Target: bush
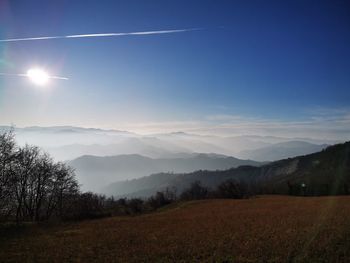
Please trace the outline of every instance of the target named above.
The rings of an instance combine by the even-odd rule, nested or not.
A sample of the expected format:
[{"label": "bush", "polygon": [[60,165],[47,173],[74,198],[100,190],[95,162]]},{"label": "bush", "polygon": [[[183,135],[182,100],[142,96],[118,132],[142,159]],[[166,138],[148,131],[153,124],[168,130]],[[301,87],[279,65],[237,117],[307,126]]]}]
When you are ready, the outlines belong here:
[{"label": "bush", "polygon": [[246,198],[250,196],[251,196],[247,186],[241,183],[241,184],[233,180],[228,180],[220,184],[215,192],[215,197],[218,198],[228,198],[239,199]]},{"label": "bush", "polygon": [[209,194],[209,189],[206,187],[202,186],[201,182],[199,181],[194,181],[189,188],[182,192],[180,199],[185,200],[195,200],[204,199],[208,198]]},{"label": "bush", "polygon": [[74,211],[71,218],[68,219],[76,219],[80,220],[85,219],[92,219],[106,217],[112,215],[107,211],[106,206],[106,200],[105,196],[102,195],[98,195],[91,192],[87,192],[78,195],[73,206],[74,207]]},{"label": "bush", "polygon": [[145,210],[144,207],[144,201],[142,199],[138,198],[133,198],[127,201],[127,210],[129,214],[135,214],[140,213]]}]

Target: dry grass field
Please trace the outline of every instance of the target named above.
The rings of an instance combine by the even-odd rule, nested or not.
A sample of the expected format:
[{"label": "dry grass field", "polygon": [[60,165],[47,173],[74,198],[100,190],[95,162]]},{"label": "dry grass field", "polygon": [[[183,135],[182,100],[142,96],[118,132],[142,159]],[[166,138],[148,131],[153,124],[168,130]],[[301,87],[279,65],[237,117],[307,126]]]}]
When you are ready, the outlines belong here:
[{"label": "dry grass field", "polygon": [[175,206],[156,213],[131,217],[118,217],[74,223],[57,226],[29,226],[16,233],[2,229],[3,233],[0,239],[0,262],[350,262],[350,197],[345,196],[333,197],[309,197],[264,196],[246,200],[211,200],[190,202]]}]

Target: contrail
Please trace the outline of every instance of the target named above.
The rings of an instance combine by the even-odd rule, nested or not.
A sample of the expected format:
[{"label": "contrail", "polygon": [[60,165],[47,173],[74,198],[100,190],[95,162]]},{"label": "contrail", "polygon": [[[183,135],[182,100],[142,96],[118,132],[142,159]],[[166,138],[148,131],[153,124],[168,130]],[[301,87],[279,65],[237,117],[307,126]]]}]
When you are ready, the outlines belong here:
[{"label": "contrail", "polygon": [[164,34],[168,34],[186,32],[194,31],[203,30],[203,28],[189,28],[185,29],[167,30],[149,31],[131,32],[111,33],[107,33],[85,34],[72,35],[60,36],[49,36],[35,37],[21,38],[5,39],[1,39],[0,42],[9,42],[30,41],[42,40],[61,39],[82,38],[103,37],[125,36],[130,36],[149,35]]},{"label": "contrail", "polygon": [[[28,77],[28,74],[22,74],[24,73],[19,74],[11,73],[1,73],[0,71],[0,76],[18,77]],[[69,80],[69,78],[65,77],[56,76],[52,76],[48,75],[48,78],[51,79],[65,80]]]},{"label": "contrail", "polygon": [[1,76],[8,76],[12,77],[10,76],[15,77],[25,77],[28,75],[24,74],[19,74],[5,73],[0,73]]},{"label": "contrail", "polygon": [[66,80],[68,80],[70,79],[66,77],[54,76],[49,76],[50,79]]}]

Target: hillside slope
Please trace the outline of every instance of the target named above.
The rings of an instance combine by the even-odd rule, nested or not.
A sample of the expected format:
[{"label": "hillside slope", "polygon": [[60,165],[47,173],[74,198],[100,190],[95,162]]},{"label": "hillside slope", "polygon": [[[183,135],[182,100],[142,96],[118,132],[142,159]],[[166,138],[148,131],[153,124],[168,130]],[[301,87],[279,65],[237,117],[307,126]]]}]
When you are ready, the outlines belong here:
[{"label": "hillside slope", "polygon": [[[253,187],[256,192],[261,193],[298,194],[316,195],[333,194],[350,194],[350,142],[347,143],[331,146],[320,152],[303,156],[281,160],[258,167],[250,166],[241,166],[237,168],[221,171],[198,171],[186,174],[173,174],[165,173],[153,175],[139,179],[115,183],[108,187],[108,193],[116,195],[141,196],[148,196],[167,187],[176,187],[180,193],[193,182],[199,180],[205,185],[213,188],[225,180],[232,179],[249,184]],[[306,186],[301,188],[302,183]]]},{"label": "hillside slope", "polygon": [[297,197],[265,196],[246,200],[208,200],[180,204],[174,209],[168,209],[162,212],[138,216],[125,216],[67,224],[55,227],[34,226],[21,234],[11,238],[7,235],[0,235],[0,262],[141,262],[350,262],[350,238],[350,196],[305,198]]},{"label": "hillside slope", "polygon": [[68,163],[76,170],[76,172],[79,182],[83,184],[83,189],[88,190],[101,191],[101,187],[106,186],[111,183],[116,181],[137,178],[155,173],[164,172],[172,172],[181,173],[192,172],[200,169],[211,170],[221,170],[228,169],[232,167],[237,167],[241,165],[259,165],[262,164],[254,161],[237,159],[237,158],[214,154],[193,154],[191,155],[185,154],[183,158],[154,159],[139,155],[134,154],[130,155],[106,156],[105,157],[91,156],[82,156]]}]

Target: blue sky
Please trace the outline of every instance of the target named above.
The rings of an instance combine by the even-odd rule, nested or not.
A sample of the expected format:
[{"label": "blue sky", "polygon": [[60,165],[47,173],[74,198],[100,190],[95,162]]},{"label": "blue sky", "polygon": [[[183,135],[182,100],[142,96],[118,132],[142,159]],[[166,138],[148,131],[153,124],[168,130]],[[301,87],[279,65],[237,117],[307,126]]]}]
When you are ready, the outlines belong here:
[{"label": "blue sky", "polygon": [[[158,35],[76,39],[65,39],[0,43],[0,72],[22,73],[34,66],[42,67],[52,74],[69,77],[69,81],[52,81],[45,90],[33,87],[28,81],[20,78],[0,77],[0,123],[27,126],[73,125],[89,127],[120,128],[148,132],[179,130],[206,131],[233,133],[259,133],[259,129],[251,127],[262,121],[267,128],[276,124],[287,127],[293,126],[301,133],[307,135],[305,124],[312,130],[321,130],[322,136],[343,136],[350,131],[350,48],[350,5],[348,1],[133,1],[2,1],[0,3],[0,39],[94,33],[125,32],[193,28],[203,28],[198,31]],[[246,123],[251,126],[242,130]]]}]

